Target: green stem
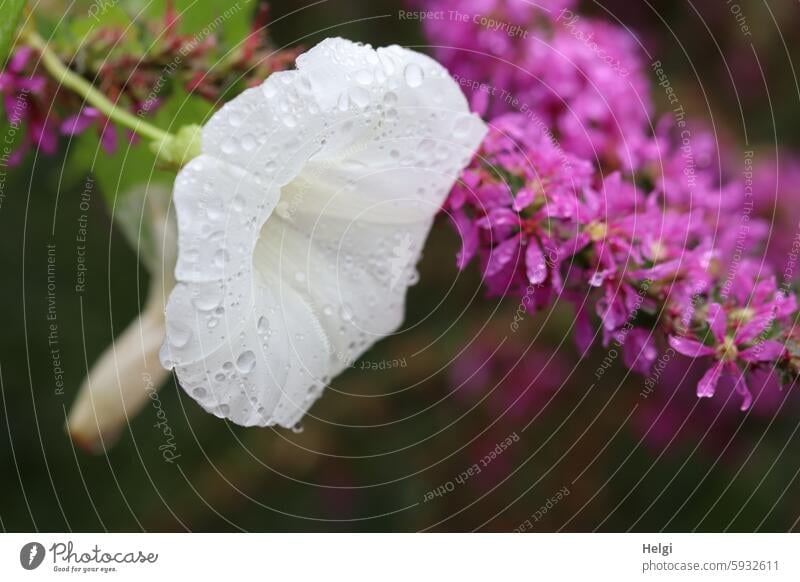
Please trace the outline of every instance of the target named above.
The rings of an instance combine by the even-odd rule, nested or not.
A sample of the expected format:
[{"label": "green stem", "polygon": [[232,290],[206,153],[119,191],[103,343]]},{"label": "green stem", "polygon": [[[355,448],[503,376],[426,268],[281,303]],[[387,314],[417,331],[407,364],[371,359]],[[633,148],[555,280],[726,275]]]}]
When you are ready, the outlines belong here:
[{"label": "green stem", "polygon": [[57,82],[80,95],[90,104],[110,119],[130,129],[136,133],[157,142],[167,142],[172,140],[173,136],[169,133],[144,121],[113,103],[81,76],[70,70],[49,47],[47,43],[35,31],[24,31],[23,38],[27,44],[41,53],[42,62],[44,66]]}]

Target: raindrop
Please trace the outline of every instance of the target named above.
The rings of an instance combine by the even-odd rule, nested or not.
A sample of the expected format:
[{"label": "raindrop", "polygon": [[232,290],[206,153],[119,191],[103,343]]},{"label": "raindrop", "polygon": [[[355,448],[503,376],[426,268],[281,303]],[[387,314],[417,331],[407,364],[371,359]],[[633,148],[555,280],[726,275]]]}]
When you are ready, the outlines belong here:
[{"label": "raindrop", "polygon": [[408,86],[413,88],[418,87],[421,85],[424,79],[424,73],[421,67],[414,63],[407,65],[404,71],[404,77]]},{"label": "raindrop", "polygon": [[239,371],[243,374],[247,374],[253,370],[256,364],[256,357],[253,351],[248,350],[239,355],[236,361],[236,366]]},{"label": "raindrop", "polygon": [[337,104],[340,111],[347,111],[349,108],[349,99],[346,93],[343,93],[339,96]]},{"label": "raindrop", "polygon": [[209,290],[206,291],[197,296],[192,299],[192,303],[195,308],[200,311],[212,311],[221,304],[223,298],[220,292]]},{"label": "raindrop", "polygon": [[190,328],[178,322],[170,322],[168,325],[168,335],[171,345],[177,348],[182,348],[186,346],[192,337],[192,332]]},{"label": "raindrop", "polygon": [[359,84],[366,85],[370,85],[373,81],[373,74],[368,70],[364,69],[356,72],[356,80]]},{"label": "raindrop", "polygon": [[346,304],[341,307],[340,314],[342,321],[348,322],[352,321],[353,315],[352,311],[349,306]]},{"label": "raindrop", "polygon": [[236,141],[232,138],[228,138],[223,141],[221,148],[224,153],[230,155],[236,151],[237,147]]},{"label": "raindrop", "polygon": [[463,115],[456,120],[453,130],[453,134],[457,139],[461,139],[465,137],[469,134],[471,128],[472,120],[471,116],[467,115]]},{"label": "raindrop", "polygon": [[251,151],[255,149],[257,145],[257,141],[253,135],[248,133],[243,136],[241,144],[242,148],[246,151]]},{"label": "raindrop", "polygon": [[370,96],[368,91],[360,87],[356,87],[350,91],[350,99],[359,107],[363,108],[368,105],[370,100]]},{"label": "raindrop", "polygon": [[224,249],[219,249],[214,256],[214,262],[217,267],[223,267],[230,257],[228,252]]}]

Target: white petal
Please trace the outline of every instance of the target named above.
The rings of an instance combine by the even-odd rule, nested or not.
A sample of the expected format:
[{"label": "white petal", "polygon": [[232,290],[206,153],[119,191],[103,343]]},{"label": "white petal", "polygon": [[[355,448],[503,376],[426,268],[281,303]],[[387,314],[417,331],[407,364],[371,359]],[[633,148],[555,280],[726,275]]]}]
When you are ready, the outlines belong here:
[{"label": "white petal", "polygon": [[167,308],[167,339],[161,357],[175,367],[182,385],[207,410],[240,424],[293,426],[321,393],[326,383],[379,339],[396,330],[402,322],[406,290],[415,281],[415,267],[434,217],[461,169],[466,166],[486,132],[485,124],[469,113],[464,95],[442,67],[426,56],[395,46],[377,50],[340,39],[327,39],[298,59],[298,70],[272,74],[261,87],[249,90],[223,107],[204,128],[203,153],[180,173],[174,193],[180,231],[177,285]]}]

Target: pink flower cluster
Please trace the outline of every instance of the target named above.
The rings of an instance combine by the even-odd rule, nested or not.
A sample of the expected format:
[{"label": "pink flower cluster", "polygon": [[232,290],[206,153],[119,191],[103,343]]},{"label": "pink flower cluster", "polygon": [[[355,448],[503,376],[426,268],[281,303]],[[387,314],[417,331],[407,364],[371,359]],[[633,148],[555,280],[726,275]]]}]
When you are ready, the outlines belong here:
[{"label": "pink flower cluster", "polygon": [[660,354],[671,350],[709,364],[696,389],[699,397],[712,397],[722,376],[740,396],[742,410],[753,402],[747,380],[751,372],[777,371],[783,380],[796,377],[798,365],[794,325],[797,304],[789,271],[776,259],[762,259],[770,224],[756,208],[754,153],[738,156],[719,150],[715,134],[691,123],[679,109],[655,123],[647,73],[637,39],[625,28],[576,15],[571,2],[537,2],[538,6],[519,0],[478,0],[467,2],[432,0],[425,9],[475,11],[525,27],[529,34],[510,38],[500,30],[481,29],[481,19],[426,20],[426,33],[437,54],[469,94],[473,108],[486,115],[492,129],[475,158],[451,194],[445,208],[463,240],[457,263],[462,270],[474,259],[479,262],[487,292],[493,296],[517,296],[531,313],[565,300],[575,306],[575,339],[582,350],[595,341],[620,346],[626,366],[647,375]]},{"label": "pink flower cluster", "polygon": [[[128,29],[112,26],[99,27],[87,42],[72,48],[72,54],[59,55],[68,63],[81,63],[81,73],[116,106],[143,118],[156,112],[178,87],[218,105],[222,103],[221,95],[237,88],[237,84],[248,86],[258,84],[272,72],[290,68],[301,48],[275,50],[267,31],[269,12],[267,4],[261,4],[249,35],[229,51],[227,47],[219,47],[218,35],[212,34],[201,37],[180,32],[181,17],[175,8],[173,0],[167,0],[163,21],[142,23],[138,20]],[[95,108],[87,105],[80,97],[67,91],[47,75],[36,51],[23,44],[16,48],[4,69],[0,70],[0,94],[3,98],[6,119],[20,137],[16,148],[5,161],[12,166],[19,164],[32,147],[45,154],[52,155],[57,151],[59,135],[74,136],[90,130],[96,131],[102,150],[113,155],[118,145],[118,126]],[[133,38],[139,39],[141,45],[150,47],[146,55],[130,54],[129,46]],[[136,143],[136,137],[130,130],[124,130],[131,143]]]}]

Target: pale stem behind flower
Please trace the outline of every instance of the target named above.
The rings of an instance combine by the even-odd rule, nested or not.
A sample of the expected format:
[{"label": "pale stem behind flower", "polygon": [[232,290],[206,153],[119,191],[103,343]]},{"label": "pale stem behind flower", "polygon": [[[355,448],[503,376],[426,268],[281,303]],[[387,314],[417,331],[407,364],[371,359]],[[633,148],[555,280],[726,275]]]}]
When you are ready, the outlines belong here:
[{"label": "pale stem behind flower", "polygon": [[174,219],[167,215],[168,191],[161,192],[152,186],[144,199],[149,216],[145,217],[154,235],[155,249],[159,254],[162,265],[152,266],[152,280],[146,305],[141,313],[103,353],[93,366],[84,380],[69,414],[66,429],[73,441],[86,450],[102,452],[111,447],[123,429],[164,383],[170,373],[160,365],[158,354],[165,335],[165,300],[175,283],[173,271],[175,262],[176,244]]},{"label": "pale stem behind flower", "polygon": [[168,373],[160,364],[158,354],[165,332],[163,300],[159,301],[162,291],[153,289],[145,309],[103,353],[82,383],[79,393],[70,411],[66,427],[71,439],[82,448],[94,452],[104,452],[116,441],[122,429],[145,405],[150,395],[156,391],[166,379]]}]

